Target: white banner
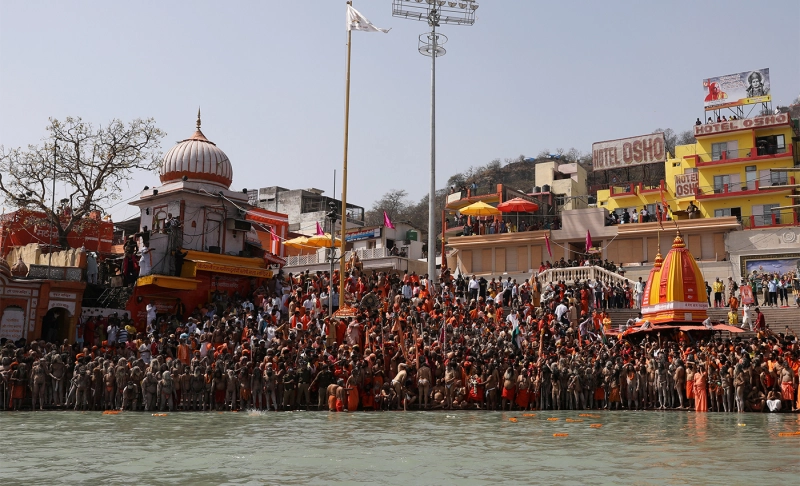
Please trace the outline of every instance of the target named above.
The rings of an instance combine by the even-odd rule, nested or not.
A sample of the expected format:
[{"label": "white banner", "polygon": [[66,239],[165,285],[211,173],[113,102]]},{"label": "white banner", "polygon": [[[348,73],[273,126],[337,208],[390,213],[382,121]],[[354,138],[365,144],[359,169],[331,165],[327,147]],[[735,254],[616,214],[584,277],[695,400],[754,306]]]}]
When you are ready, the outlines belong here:
[{"label": "white banner", "polygon": [[592,148],[593,157],[592,162],[594,171],[657,163],[664,163],[666,159],[665,141],[664,134],[662,132],[616,140],[593,143]]}]

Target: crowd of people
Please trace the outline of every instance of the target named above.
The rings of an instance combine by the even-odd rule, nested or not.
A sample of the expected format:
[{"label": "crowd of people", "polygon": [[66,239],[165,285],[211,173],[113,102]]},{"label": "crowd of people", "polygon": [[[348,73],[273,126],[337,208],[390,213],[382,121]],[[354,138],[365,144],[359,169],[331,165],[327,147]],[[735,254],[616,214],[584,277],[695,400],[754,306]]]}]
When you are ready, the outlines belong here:
[{"label": "crowd of people", "polygon": [[612,333],[603,298],[589,282],[565,283],[530,280],[464,278],[445,271],[437,282],[410,272],[399,275],[355,271],[346,276],[345,301],[351,304],[347,318],[327,314],[328,303],[338,304],[338,294],[329,285],[339,279],[324,272],[282,275],[245,296],[216,294],[208,305],[188,310],[177,304],[173,315],[149,314],[146,323],[133,323],[125,315],[93,318],[91,336],[86,326],[82,342],[0,342],[0,407],[10,410],[56,408],[83,410],[322,410],[337,411],[414,409],[549,410],[609,409],[613,410],[678,409],[730,412],[796,410],[800,346],[792,333],[773,334],[767,327],[751,338],[732,338],[710,332],[698,334],[639,333],[644,339]]}]

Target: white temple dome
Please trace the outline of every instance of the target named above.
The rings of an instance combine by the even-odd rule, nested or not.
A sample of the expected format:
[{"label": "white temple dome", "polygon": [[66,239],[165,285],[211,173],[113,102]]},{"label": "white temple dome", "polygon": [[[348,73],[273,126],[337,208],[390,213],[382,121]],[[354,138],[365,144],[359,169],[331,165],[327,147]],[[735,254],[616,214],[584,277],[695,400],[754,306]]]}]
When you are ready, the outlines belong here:
[{"label": "white temple dome", "polygon": [[200,113],[198,109],[197,129],[191,137],[180,142],[169,150],[164,156],[160,171],[160,179],[162,183],[166,183],[180,181],[185,175],[188,181],[199,181],[215,184],[228,189],[232,182],[232,166],[226,154],[213,143],[206,138],[200,129]]}]

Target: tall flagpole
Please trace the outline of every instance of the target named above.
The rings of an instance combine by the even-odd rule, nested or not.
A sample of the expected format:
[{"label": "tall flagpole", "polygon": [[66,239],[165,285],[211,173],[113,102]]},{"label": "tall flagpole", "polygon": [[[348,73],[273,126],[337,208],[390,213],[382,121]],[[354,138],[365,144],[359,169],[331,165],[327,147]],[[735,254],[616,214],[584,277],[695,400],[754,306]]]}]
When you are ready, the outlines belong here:
[{"label": "tall flagpole", "polygon": [[[340,273],[339,292],[340,308],[346,307],[345,302],[345,258],[346,238],[347,216],[346,208],[347,188],[347,171],[348,149],[349,112],[350,90],[350,71],[351,49],[351,41],[352,29],[348,28],[347,33],[347,50],[346,73],[345,112],[344,126],[345,124],[344,137],[343,172],[342,195],[342,208],[341,212],[342,222],[341,226],[340,259]],[[347,1],[347,5],[352,5],[352,1]],[[332,239],[334,232],[332,231]]]}]

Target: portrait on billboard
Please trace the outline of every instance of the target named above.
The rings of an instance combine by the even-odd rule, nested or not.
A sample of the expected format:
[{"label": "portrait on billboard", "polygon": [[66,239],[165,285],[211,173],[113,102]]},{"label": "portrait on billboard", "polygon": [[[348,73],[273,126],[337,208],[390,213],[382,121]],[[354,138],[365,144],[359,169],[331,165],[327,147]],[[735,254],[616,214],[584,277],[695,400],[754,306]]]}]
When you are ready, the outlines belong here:
[{"label": "portrait on billboard", "polygon": [[768,90],[765,85],[764,80],[764,75],[759,71],[752,71],[748,76],[748,80],[747,93],[749,98],[764,96],[768,94]]},{"label": "portrait on billboard", "polygon": [[709,102],[713,101],[720,100],[727,98],[727,94],[721,90],[719,83],[712,82],[707,86],[708,92],[704,102]]},{"label": "portrait on billboard", "polygon": [[771,101],[769,74],[769,68],[747,71],[734,74],[710,78],[703,80],[703,86],[705,91],[704,106],[707,111],[759,103],[765,103]]}]

